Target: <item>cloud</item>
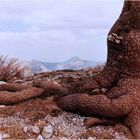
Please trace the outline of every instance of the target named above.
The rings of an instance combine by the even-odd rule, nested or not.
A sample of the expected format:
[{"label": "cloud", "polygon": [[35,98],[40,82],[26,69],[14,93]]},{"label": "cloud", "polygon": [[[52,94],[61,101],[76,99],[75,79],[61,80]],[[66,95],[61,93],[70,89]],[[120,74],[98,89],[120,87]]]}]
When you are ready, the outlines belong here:
[{"label": "cloud", "polygon": [[[106,30],[91,29],[85,30],[65,30],[59,31],[61,30],[56,30],[28,32],[0,32],[0,42],[1,46],[0,50],[5,54],[7,54],[13,57],[19,57],[25,59],[35,59],[47,61],[47,60],[52,61],[62,61],[65,57],[65,60],[73,56],[78,55],[83,58],[85,57],[86,58],[87,52],[91,54],[90,50],[92,50],[92,52],[98,52],[94,50],[100,50],[100,39],[102,40],[106,31]],[[102,60],[105,58],[103,57],[104,58],[100,60]],[[90,56],[93,57],[93,55]],[[95,58],[97,57],[96,55]]]},{"label": "cloud", "polygon": [[0,45],[1,43],[0,51],[1,53],[10,55],[11,56],[19,57],[25,59],[33,59],[55,61],[62,61],[67,59],[73,56],[77,55],[83,58],[95,60],[105,60],[106,56],[106,36],[109,29],[112,25],[117,17],[118,17],[122,7],[123,1],[109,1],[79,0],[30,0],[12,0],[10,1],[6,0],[4,1],[0,1]]},{"label": "cloud", "polygon": [[122,1],[113,1],[115,2],[109,1],[103,1],[83,0],[53,0],[39,0],[41,1],[31,0],[30,1],[24,0],[19,1],[17,0],[12,0],[10,1],[4,1],[0,2],[0,21],[15,21],[26,24],[30,25],[34,24],[40,26],[44,26],[47,28],[52,27],[56,27],[56,28],[60,27],[69,28],[84,28],[85,27],[90,28],[88,27],[97,28],[104,28],[108,26],[113,19],[108,19],[108,17],[112,17],[117,18],[111,15],[117,14],[115,15],[118,16],[120,12],[120,5],[122,5]]}]

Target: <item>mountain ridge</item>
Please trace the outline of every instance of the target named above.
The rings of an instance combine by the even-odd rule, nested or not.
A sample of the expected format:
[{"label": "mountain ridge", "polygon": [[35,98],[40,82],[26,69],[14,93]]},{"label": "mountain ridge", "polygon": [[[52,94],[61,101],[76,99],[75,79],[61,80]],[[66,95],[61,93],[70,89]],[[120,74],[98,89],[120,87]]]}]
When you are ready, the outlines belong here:
[{"label": "mountain ridge", "polygon": [[50,71],[61,70],[67,69],[72,70],[78,70],[85,69],[89,68],[94,67],[99,63],[95,61],[85,60],[84,60],[77,56],[71,58],[70,59],[63,62],[44,62],[36,60],[26,61],[24,63],[26,67],[30,68],[33,73],[37,73]]}]

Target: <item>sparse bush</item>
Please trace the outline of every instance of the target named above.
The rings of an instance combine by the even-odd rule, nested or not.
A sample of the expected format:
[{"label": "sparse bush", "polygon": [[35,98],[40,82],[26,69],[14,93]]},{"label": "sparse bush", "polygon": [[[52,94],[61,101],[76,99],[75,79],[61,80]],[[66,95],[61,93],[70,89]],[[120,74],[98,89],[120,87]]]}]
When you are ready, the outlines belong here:
[{"label": "sparse bush", "polygon": [[0,80],[3,81],[7,81],[5,82],[10,81],[11,81],[15,79],[22,79],[23,77],[24,69],[21,65],[21,64],[18,59],[12,58],[10,59],[6,56],[0,56]]}]

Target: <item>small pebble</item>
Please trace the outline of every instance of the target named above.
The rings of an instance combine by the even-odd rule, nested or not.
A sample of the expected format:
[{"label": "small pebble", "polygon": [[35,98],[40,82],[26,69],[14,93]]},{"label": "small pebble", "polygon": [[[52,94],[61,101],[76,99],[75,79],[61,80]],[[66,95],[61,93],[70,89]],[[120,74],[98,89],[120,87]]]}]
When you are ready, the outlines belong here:
[{"label": "small pebble", "polygon": [[96,140],[96,137],[90,137],[86,140]]},{"label": "small pebble", "polygon": [[45,138],[50,138],[52,136],[53,132],[53,127],[50,125],[46,126],[45,126],[42,132],[42,136]]},{"label": "small pebble", "polygon": [[32,132],[36,134],[40,133],[40,128],[37,126],[33,126],[32,128]]},{"label": "small pebble", "polygon": [[0,140],[2,140],[2,133],[0,133]]},{"label": "small pebble", "polygon": [[35,139],[38,140],[44,140],[44,138],[40,135]]},{"label": "small pebble", "polygon": [[11,138],[10,137],[10,135],[8,134],[3,134],[2,138],[5,139]]},{"label": "small pebble", "polygon": [[70,140],[68,138],[64,137],[62,137],[61,140]]},{"label": "small pebble", "polygon": [[0,84],[6,84],[8,83],[4,81],[0,81]]},{"label": "small pebble", "polygon": [[17,80],[15,80],[14,83],[22,83],[24,81],[21,79]]},{"label": "small pebble", "polygon": [[0,105],[0,109],[1,108],[7,107],[4,105]]},{"label": "small pebble", "polygon": [[23,130],[24,133],[26,134],[28,131],[28,127],[24,127]]}]

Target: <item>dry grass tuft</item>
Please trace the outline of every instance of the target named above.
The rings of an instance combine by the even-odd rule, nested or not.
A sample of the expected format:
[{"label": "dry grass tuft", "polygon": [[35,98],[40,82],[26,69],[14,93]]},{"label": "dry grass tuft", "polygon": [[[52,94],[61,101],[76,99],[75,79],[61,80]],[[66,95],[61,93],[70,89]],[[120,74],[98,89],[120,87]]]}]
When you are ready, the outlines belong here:
[{"label": "dry grass tuft", "polygon": [[23,77],[24,69],[25,68],[21,67],[21,64],[18,59],[12,58],[10,59],[6,56],[0,56],[0,80],[3,81],[7,81],[5,82],[10,81],[12,81],[14,79],[22,79]]}]

